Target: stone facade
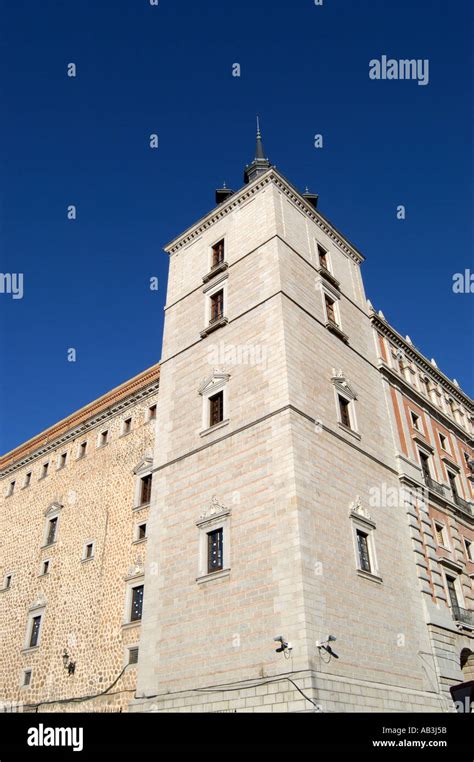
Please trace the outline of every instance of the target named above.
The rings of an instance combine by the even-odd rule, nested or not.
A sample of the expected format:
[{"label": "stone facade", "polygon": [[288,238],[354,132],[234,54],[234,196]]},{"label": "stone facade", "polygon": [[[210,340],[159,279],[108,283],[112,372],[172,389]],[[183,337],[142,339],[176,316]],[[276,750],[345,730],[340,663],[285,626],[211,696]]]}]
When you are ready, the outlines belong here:
[{"label": "stone facade", "polygon": [[[441,420],[449,438],[459,492],[456,501],[433,487],[428,500],[406,501],[405,487],[425,487],[415,449],[410,449],[408,380],[400,378],[395,360],[401,337],[367,303],[360,271],[363,255],[264,159],[249,174],[250,182],[167,246],[170,262],[161,364],[3,458],[4,500],[2,527],[11,527],[0,573],[12,580],[0,594],[7,679],[0,698],[55,710],[186,712],[445,711],[452,709],[447,688],[472,674],[472,564],[467,555],[474,528],[468,445],[473,403],[432,365],[436,387],[455,401],[456,413],[432,413],[434,389],[418,395],[417,407]],[[459,619],[453,619],[443,570],[456,568],[460,587]],[[145,584],[142,622],[129,623],[131,586]],[[28,623],[37,611],[45,612],[39,647],[25,648]],[[450,548],[436,547],[430,525],[442,513],[450,537]],[[135,510],[142,477],[153,472],[151,504]],[[57,542],[44,548],[47,522],[59,515]],[[138,667],[125,667],[128,646],[139,644]],[[92,444],[84,461],[73,460],[86,433]],[[413,368],[429,363],[404,341]],[[69,677],[60,657],[65,648],[77,667]],[[148,540],[137,544],[135,526],[146,520]],[[57,700],[98,694],[108,688],[107,694],[78,703]],[[83,547],[94,541],[94,560],[82,560]],[[26,669],[33,669],[30,687],[19,687]],[[157,404],[156,426],[147,421],[149,407]],[[109,429],[109,444],[97,448],[103,429]],[[51,560],[50,573],[40,576],[41,561]],[[51,460],[50,473],[39,481],[45,459]],[[34,471],[31,485],[22,489],[27,472]],[[124,422],[132,415],[132,430],[124,435]],[[58,470],[64,451],[71,451],[66,465]]]},{"label": "stone facade", "polygon": [[[137,667],[129,666],[113,687],[128,660],[129,647],[139,644],[140,622],[129,624],[127,588],[143,575],[147,539],[138,540],[137,525],[148,521],[148,505],[137,508],[135,467],[153,452],[154,434],[153,407],[156,403],[160,367],[156,365],[2,458],[3,485],[1,522],[0,615],[1,649],[0,704],[6,709],[18,707],[24,711],[69,711],[122,711],[134,694]],[[32,617],[42,615],[38,645],[30,649]],[[58,517],[55,541],[48,543],[49,520]],[[76,668],[70,676],[62,661],[65,649]],[[68,699],[94,696],[109,689],[105,696],[77,702]],[[29,685],[25,685],[25,670],[31,670]],[[92,558],[87,558],[86,546],[92,544]],[[107,431],[107,442],[102,444],[101,435]],[[87,443],[85,456],[82,446]]]}]

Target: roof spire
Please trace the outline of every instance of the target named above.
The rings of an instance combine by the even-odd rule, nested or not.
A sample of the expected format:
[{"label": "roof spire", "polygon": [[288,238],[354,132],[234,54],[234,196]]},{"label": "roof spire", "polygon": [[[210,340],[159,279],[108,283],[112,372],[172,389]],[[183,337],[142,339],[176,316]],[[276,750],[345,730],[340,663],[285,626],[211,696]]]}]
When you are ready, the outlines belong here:
[{"label": "roof spire", "polygon": [[259,117],[257,114],[256,121],[257,126],[256,141],[256,146],[255,157],[252,163],[246,166],[244,172],[244,182],[246,183],[250,182],[268,169],[271,165],[267,158],[265,156],[260,126]]}]

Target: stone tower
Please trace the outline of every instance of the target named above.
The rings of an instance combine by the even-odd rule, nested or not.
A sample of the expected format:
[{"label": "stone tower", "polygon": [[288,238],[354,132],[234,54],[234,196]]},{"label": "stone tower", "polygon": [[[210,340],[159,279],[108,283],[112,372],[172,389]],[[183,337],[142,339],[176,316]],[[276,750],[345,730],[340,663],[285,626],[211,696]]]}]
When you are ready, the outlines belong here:
[{"label": "stone tower", "polygon": [[363,256],[316,208],[317,197],[299,192],[266,160],[259,132],[255,159],[245,170],[245,185],[238,192],[219,191],[221,204],[166,246],[170,261],[161,368],[143,616],[139,656],[137,698],[130,706],[135,711],[378,711],[444,710],[429,641],[425,628],[405,511],[386,503],[383,496],[398,485],[391,430],[378,367],[376,349],[360,271]]}]

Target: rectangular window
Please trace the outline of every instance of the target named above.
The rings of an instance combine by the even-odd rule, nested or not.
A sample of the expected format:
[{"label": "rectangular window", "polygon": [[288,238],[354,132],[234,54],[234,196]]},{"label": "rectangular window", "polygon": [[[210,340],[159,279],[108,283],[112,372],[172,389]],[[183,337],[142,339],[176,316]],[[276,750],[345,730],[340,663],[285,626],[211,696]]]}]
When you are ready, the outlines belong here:
[{"label": "rectangular window", "polygon": [[67,458],[67,453],[62,453],[59,460],[59,469],[63,468],[66,466]]},{"label": "rectangular window", "polygon": [[451,492],[454,500],[458,497],[458,495],[456,483],[456,475],[449,471],[447,471]]},{"label": "rectangular window", "polygon": [[108,438],[108,430],[101,432],[99,438],[99,447],[101,447],[107,444]]},{"label": "rectangular window", "polygon": [[47,476],[49,468],[49,463],[45,463],[42,467],[41,478],[45,478]]},{"label": "rectangular window", "polygon": [[156,413],[157,407],[155,403],[154,405],[150,406],[148,410],[148,420],[155,420],[156,418]]},{"label": "rectangular window", "polygon": [[465,547],[466,551],[466,555],[469,561],[473,562],[474,560],[473,543],[465,538],[464,539]]},{"label": "rectangular window", "polygon": [[350,407],[350,402],[340,395],[338,395],[341,423],[348,428],[351,428]]},{"label": "rectangular window", "polygon": [[224,313],[224,291],[220,290],[211,296],[210,299],[211,308],[210,321],[212,323],[218,320],[223,317]]},{"label": "rectangular window", "polygon": [[327,252],[318,244],[317,246],[319,259],[320,267],[322,267],[328,270]]},{"label": "rectangular window", "polygon": [[413,428],[417,430],[418,431],[420,431],[420,419],[418,415],[413,412],[411,412],[411,419]]},{"label": "rectangular window", "polygon": [[93,543],[87,543],[85,546],[83,559],[85,560],[92,559],[94,554],[94,547]]},{"label": "rectangular window", "polygon": [[46,545],[49,545],[55,542],[56,538],[57,529],[58,521],[58,517],[53,517],[55,518],[50,519],[48,523],[48,528],[47,532]]},{"label": "rectangular window", "polygon": [[143,505],[149,503],[151,499],[152,474],[148,474],[141,478],[140,495],[140,505]]},{"label": "rectangular window", "polygon": [[419,451],[420,462],[422,471],[423,478],[426,484],[430,481],[431,477],[429,465],[429,457],[423,452]]},{"label": "rectangular window", "polygon": [[83,442],[82,444],[81,442],[79,449],[79,453],[78,458],[80,459],[85,457],[86,455],[87,446],[87,442]]},{"label": "rectangular window", "polygon": [[446,545],[445,538],[444,526],[442,524],[436,523],[435,524],[435,528],[436,538],[438,545],[444,546]]},{"label": "rectangular window", "polygon": [[143,523],[138,525],[137,532],[137,538],[138,540],[142,540],[146,538],[146,523]]},{"label": "rectangular window", "polygon": [[138,621],[142,619],[142,615],[144,588],[143,584],[132,588],[132,595],[130,615],[130,621]]},{"label": "rectangular window", "polygon": [[49,573],[50,565],[50,561],[48,560],[46,560],[42,562],[41,570],[41,574],[44,575],[48,574]]},{"label": "rectangular window", "polygon": [[207,534],[208,542],[208,574],[223,569],[223,529],[219,528]]},{"label": "rectangular window", "polygon": [[216,394],[210,397],[209,398],[209,426],[211,427],[223,421],[223,391],[221,391]]},{"label": "rectangular window", "polygon": [[13,494],[15,489],[15,485],[16,483],[15,481],[11,481],[9,486],[8,495],[6,496],[9,496]]},{"label": "rectangular window", "polygon": [[134,648],[129,648],[129,655],[128,664],[137,664],[138,662],[139,648],[137,647],[132,647]]},{"label": "rectangular window", "polygon": [[23,687],[28,687],[31,683],[32,674],[32,670],[30,669],[26,669],[23,673],[23,684],[22,682]]},{"label": "rectangular window", "polygon": [[330,297],[325,294],[325,300],[326,312],[327,320],[337,325],[334,302]]},{"label": "rectangular window", "polygon": [[443,434],[439,433],[439,438],[441,447],[446,453],[447,449],[447,440],[445,436]]},{"label": "rectangular window", "polygon": [[224,240],[222,240],[212,246],[212,267],[215,268],[224,261]]},{"label": "rectangular window", "polygon": [[357,532],[357,543],[360,569],[365,570],[363,571],[371,572],[371,568],[369,550],[368,539],[368,535],[364,532],[360,530],[356,530]]},{"label": "rectangular window", "polygon": [[132,418],[129,418],[123,421],[122,435],[123,434],[124,435],[128,434],[131,430],[132,424]]},{"label": "rectangular window", "polygon": [[29,643],[30,648],[36,647],[39,643],[39,635],[41,623],[41,614],[32,618],[31,627],[31,631]]},{"label": "rectangular window", "polygon": [[4,582],[4,589],[10,589],[12,580],[12,576],[11,574],[7,574],[5,577]]},{"label": "rectangular window", "polygon": [[26,472],[25,478],[24,487],[28,487],[29,486],[31,482],[32,472],[28,472],[27,474]]},{"label": "rectangular window", "polygon": [[457,594],[456,586],[456,582],[455,578],[450,576],[446,576],[446,581],[448,592],[450,605],[453,613],[454,617],[457,618],[459,611],[459,602]]}]

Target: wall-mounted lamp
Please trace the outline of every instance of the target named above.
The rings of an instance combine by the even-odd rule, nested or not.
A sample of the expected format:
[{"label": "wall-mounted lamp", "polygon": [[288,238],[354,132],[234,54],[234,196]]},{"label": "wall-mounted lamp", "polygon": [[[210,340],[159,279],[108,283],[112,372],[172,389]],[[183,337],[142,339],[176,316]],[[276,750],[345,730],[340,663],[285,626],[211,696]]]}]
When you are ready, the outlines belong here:
[{"label": "wall-mounted lamp", "polygon": [[64,667],[68,672],[68,676],[74,675],[75,671],[76,663],[70,659],[70,657],[65,648],[62,658]]},{"label": "wall-mounted lamp", "polygon": [[281,653],[287,651],[285,650],[291,651],[292,649],[292,645],[288,642],[286,642],[282,635],[274,637],[274,642],[279,642],[281,646],[276,649],[276,653]]},{"label": "wall-mounted lamp", "polygon": [[338,639],[333,635],[328,635],[327,640],[325,641],[317,641],[316,644],[317,649],[319,650],[323,649],[328,653],[330,657],[334,657],[336,660],[340,657],[334,652],[329,644],[330,642],[334,642]]}]

